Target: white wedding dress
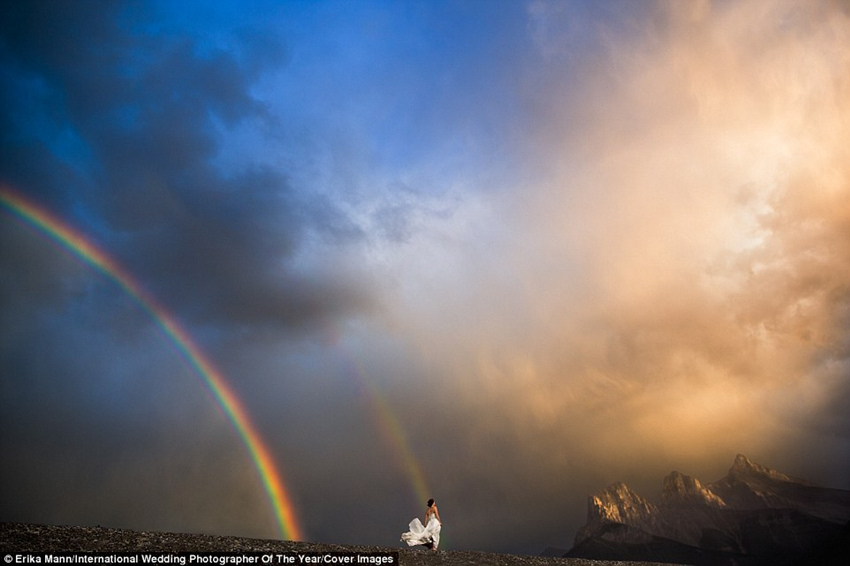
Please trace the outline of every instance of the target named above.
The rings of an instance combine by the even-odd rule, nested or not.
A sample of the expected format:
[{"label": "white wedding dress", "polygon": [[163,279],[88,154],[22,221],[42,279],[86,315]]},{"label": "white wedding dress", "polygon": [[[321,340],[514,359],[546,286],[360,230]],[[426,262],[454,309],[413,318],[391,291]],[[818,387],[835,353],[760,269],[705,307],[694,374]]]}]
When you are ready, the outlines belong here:
[{"label": "white wedding dress", "polygon": [[405,542],[410,546],[424,545],[427,546],[432,543],[435,550],[439,544],[441,524],[433,514],[428,521],[427,525],[423,526],[422,522],[417,518],[413,519],[409,524],[409,531],[401,534],[401,540]]}]

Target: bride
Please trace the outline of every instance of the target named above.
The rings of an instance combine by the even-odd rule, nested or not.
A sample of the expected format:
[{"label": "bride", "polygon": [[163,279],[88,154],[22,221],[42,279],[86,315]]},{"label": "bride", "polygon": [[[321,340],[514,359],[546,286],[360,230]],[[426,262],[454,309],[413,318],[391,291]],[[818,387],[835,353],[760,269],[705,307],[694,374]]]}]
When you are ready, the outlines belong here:
[{"label": "bride", "polygon": [[433,551],[436,551],[439,545],[441,526],[441,519],[434,499],[429,499],[427,503],[427,507],[424,524],[417,518],[413,519],[409,525],[409,531],[401,534],[401,540],[406,542],[410,546],[423,545],[429,548]]}]

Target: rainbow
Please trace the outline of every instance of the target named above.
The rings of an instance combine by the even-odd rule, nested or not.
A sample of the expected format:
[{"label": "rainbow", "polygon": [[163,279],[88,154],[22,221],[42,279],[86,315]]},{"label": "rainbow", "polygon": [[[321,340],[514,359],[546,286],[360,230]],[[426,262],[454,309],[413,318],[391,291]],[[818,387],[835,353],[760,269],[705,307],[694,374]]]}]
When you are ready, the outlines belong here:
[{"label": "rainbow", "polygon": [[234,427],[248,451],[259,474],[272,507],[283,538],[293,540],[303,540],[303,534],[296,518],[294,507],[270,452],[245,409],[224,377],[215,367],[171,314],[161,305],[125,270],[114,260],[79,233],[45,209],[6,187],[0,187],[0,202],[14,215],[37,228],[53,240],[115,282],[147,312],[198,374]]},{"label": "rainbow", "polygon": [[339,343],[339,332],[337,328],[329,328],[328,333],[331,343],[335,348],[341,358],[346,374],[352,377],[365,393],[372,408],[372,412],[378,422],[378,427],[391,445],[400,465],[407,477],[419,503],[424,504],[431,496],[420,462],[415,456],[407,436],[398,418],[383,394],[378,387],[367,378],[356,362]]},{"label": "rainbow", "polygon": [[389,439],[399,458],[400,462],[408,477],[419,503],[424,504],[431,497],[431,493],[425,481],[422,467],[415,456],[402,426],[383,394],[377,387],[367,380],[361,380],[369,395],[381,428]]}]

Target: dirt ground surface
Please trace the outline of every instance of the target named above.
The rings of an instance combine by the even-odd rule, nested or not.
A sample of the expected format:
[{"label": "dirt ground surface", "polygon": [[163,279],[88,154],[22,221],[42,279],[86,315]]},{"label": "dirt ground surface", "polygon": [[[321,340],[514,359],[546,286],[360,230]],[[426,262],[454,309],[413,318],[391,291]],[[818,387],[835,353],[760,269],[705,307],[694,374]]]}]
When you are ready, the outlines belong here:
[{"label": "dirt ground surface", "polygon": [[404,566],[461,566],[482,565],[515,566],[657,566],[657,563],[606,561],[499,554],[469,551],[443,551],[433,552],[423,548],[397,548],[344,545],[325,543],[287,541],[177,533],[136,531],[98,527],[53,526],[18,523],[0,523],[0,550],[5,564],[23,563],[15,554],[62,553],[208,553],[318,553],[398,553],[400,564]]}]

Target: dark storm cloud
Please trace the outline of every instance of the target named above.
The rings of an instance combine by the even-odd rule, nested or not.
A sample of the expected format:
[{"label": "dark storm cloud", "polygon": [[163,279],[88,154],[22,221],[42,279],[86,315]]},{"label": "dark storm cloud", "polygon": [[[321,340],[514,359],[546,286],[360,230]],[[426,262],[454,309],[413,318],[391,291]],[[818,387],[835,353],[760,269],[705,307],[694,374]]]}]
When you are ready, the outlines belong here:
[{"label": "dark storm cloud", "polygon": [[[30,132],[31,123],[17,118],[18,130],[4,136],[11,158],[3,177],[26,191],[53,195],[52,201],[70,211],[62,195],[76,194],[74,208],[83,221],[96,215],[98,235],[145,282],[151,285],[167,305],[191,304],[208,318],[244,320],[259,317],[273,323],[298,325],[328,311],[344,310],[364,301],[359,291],[342,291],[341,285],[313,280],[310,274],[292,272],[286,266],[305,229],[339,239],[358,238],[358,231],[331,202],[298,195],[282,173],[248,165],[243,171],[224,173],[215,164],[221,138],[242,119],[275,121],[249,92],[266,65],[282,61],[285,51],[269,34],[237,32],[233,40],[242,50],[203,45],[188,35],[145,34],[145,10],[113,3],[19,3],[7,8],[4,49],[7,66],[19,79],[7,98],[24,101],[37,89],[42,96],[42,113],[52,117],[42,131]],[[76,152],[84,155],[81,172],[42,179],[42,171],[70,170]],[[17,140],[29,136],[33,143],[23,147]]]},{"label": "dark storm cloud", "polygon": [[[272,33],[247,26],[209,37],[190,16],[184,28],[161,16],[154,5],[89,2],[4,3],[0,41],[3,134],[0,181],[44,206],[110,254],[195,336],[211,340],[218,363],[240,358],[239,352],[224,349],[258,335],[274,346],[282,337],[342,314],[370,308],[369,294],[346,261],[310,262],[311,249],[327,247],[329,257],[363,238],[360,228],[329,198],[292,185],[285,171],[246,159],[236,167],[223,167],[222,140],[247,122],[266,132],[283,127],[250,92],[263,73],[286,61],[286,51]],[[7,519],[168,526],[179,530],[194,516],[195,528],[217,530],[225,520],[236,533],[277,535],[248,453],[220,414],[216,414],[195,379],[164,344],[164,336],[121,290],[5,211],[0,221],[2,276],[3,451],[14,455],[14,463],[3,468],[5,490],[2,495]],[[263,381],[250,370],[275,363],[258,360],[233,373],[243,381]],[[238,486],[208,491],[201,487],[217,474]],[[154,462],[172,462],[158,470]]]}]

